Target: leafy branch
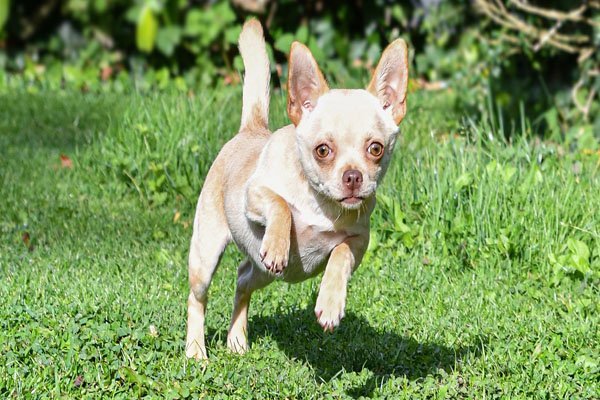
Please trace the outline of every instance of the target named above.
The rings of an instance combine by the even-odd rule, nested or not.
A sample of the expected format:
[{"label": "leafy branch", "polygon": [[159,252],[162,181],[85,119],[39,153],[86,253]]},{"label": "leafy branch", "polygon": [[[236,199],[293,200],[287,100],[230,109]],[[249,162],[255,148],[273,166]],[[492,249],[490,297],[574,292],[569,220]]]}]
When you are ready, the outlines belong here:
[{"label": "leafy branch", "polygon": [[[595,54],[595,47],[593,37],[593,28],[600,28],[600,22],[587,15],[592,12],[600,9],[600,0],[585,0],[578,6],[568,11],[563,11],[531,5],[525,0],[509,0],[506,6],[502,0],[475,0],[475,6],[477,10],[502,27],[507,29],[501,33],[500,39],[512,44],[512,53],[520,46],[524,46],[536,52],[547,46],[566,53],[577,55],[577,60],[580,66],[580,78],[570,91],[573,102],[582,115],[587,119],[592,101],[598,93],[595,87],[590,88],[587,98],[583,104],[579,99],[579,91],[589,79],[598,75],[599,69],[584,66],[584,62]],[[565,32],[564,27],[568,24],[575,25],[575,32]]]}]

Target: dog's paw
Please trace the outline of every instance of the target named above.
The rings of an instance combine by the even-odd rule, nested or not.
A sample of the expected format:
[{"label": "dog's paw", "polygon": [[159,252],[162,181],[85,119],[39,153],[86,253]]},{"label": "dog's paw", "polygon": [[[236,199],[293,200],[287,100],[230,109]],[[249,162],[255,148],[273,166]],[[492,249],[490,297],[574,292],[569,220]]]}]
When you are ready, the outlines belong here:
[{"label": "dog's paw", "polygon": [[262,244],[260,250],[260,257],[263,264],[267,270],[276,275],[281,274],[287,265],[288,261],[290,242],[289,237],[284,237],[273,235],[267,233],[263,238]]},{"label": "dog's paw", "polygon": [[244,354],[248,349],[247,338],[245,332],[230,331],[227,338],[227,344],[229,349],[233,352],[239,354]]},{"label": "dog's paw", "polygon": [[200,345],[198,341],[193,340],[186,343],[186,357],[197,360],[208,360],[206,349],[204,345]]},{"label": "dog's paw", "polygon": [[315,309],[315,314],[319,323],[324,331],[332,332],[340,324],[341,320],[344,316],[345,306],[345,296],[340,293],[338,293],[327,291],[321,291],[317,298]]}]

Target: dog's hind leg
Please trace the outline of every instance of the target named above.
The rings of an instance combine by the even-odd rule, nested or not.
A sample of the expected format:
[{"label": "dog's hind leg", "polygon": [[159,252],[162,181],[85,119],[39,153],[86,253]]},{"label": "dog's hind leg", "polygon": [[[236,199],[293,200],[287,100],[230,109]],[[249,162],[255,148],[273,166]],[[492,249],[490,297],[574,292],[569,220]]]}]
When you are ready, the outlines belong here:
[{"label": "dog's hind leg", "polygon": [[209,190],[216,187],[207,179],[203,192],[200,196],[196,213],[189,257],[189,273],[190,293],[188,299],[187,335],[186,344],[186,356],[190,358],[203,359],[208,358],[205,346],[204,329],[205,316],[207,301],[207,293],[214,273],[219,262],[220,257],[231,238],[230,232],[223,209],[222,196],[217,196]]},{"label": "dog's hind leg", "polygon": [[234,306],[231,324],[228,335],[228,347],[233,351],[237,353],[243,353],[248,349],[247,338],[247,324],[249,303],[252,292],[266,286],[274,280],[274,276],[252,264],[252,262],[247,259],[242,262],[238,268],[238,275]]}]

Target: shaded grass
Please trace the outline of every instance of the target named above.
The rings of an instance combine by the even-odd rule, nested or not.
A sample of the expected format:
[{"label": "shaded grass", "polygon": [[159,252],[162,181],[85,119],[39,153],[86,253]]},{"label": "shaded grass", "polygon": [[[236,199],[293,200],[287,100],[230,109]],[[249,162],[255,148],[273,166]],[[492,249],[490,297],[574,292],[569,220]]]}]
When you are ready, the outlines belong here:
[{"label": "shaded grass", "polygon": [[[408,119],[402,125],[403,137],[380,193],[379,204],[374,216],[371,249],[351,282],[347,313],[340,329],[331,335],[320,332],[312,314],[319,279],[292,286],[275,284],[254,295],[250,318],[251,351],[242,358],[230,354],[224,346],[239,255],[232,247],[226,252],[211,288],[207,323],[210,364],[189,363],[183,356],[187,289],[186,260],[195,200],[213,157],[238,127],[240,92],[231,88],[198,93],[193,99],[172,92],[153,95],[85,95],[71,92],[1,95],[0,107],[8,117],[0,119],[0,265],[0,350],[5,361],[0,364],[0,393],[4,397],[118,397],[157,396],[178,397],[303,398],[381,396],[400,398],[566,397],[593,398],[598,394],[598,274],[600,261],[598,156],[572,151],[560,144],[539,142],[528,136],[526,121],[508,144],[490,123],[462,121],[452,110],[452,96],[417,93],[412,97]],[[584,243],[590,252],[586,261],[592,272],[582,273],[574,268],[568,240]],[[285,125],[283,97],[275,93],[271,126]],[[60,153],[72,158],[73,169],[60,167]],[[22,240],[27,231],[31,249]]]}]

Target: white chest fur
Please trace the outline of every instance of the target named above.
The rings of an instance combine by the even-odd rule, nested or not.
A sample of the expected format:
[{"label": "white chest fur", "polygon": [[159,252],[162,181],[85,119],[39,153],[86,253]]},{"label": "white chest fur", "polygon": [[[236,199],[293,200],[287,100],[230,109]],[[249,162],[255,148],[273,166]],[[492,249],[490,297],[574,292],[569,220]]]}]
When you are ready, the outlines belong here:
[{"label": "white chest fur", "polygon": [[[318,197],[303,175],[297,156],[296,144],[292,132],[283,130],[274,134],[270,142],[265,148],[258,163],[256,172],[248,183],[264,186],[283,198],[288,204],[292,213],[292,225],[290,255],[288,264],[283,273],[282,279],[289,282],[301,281],[318,274],[324,269],[331,251],[349,237],[363,234],[368,231],[370,207],[361,214],[349,213],[338,206],[330,204]],[[286,155],[273,149],[289,149]],[[273,141],[282,141],[274,147]]]}]

